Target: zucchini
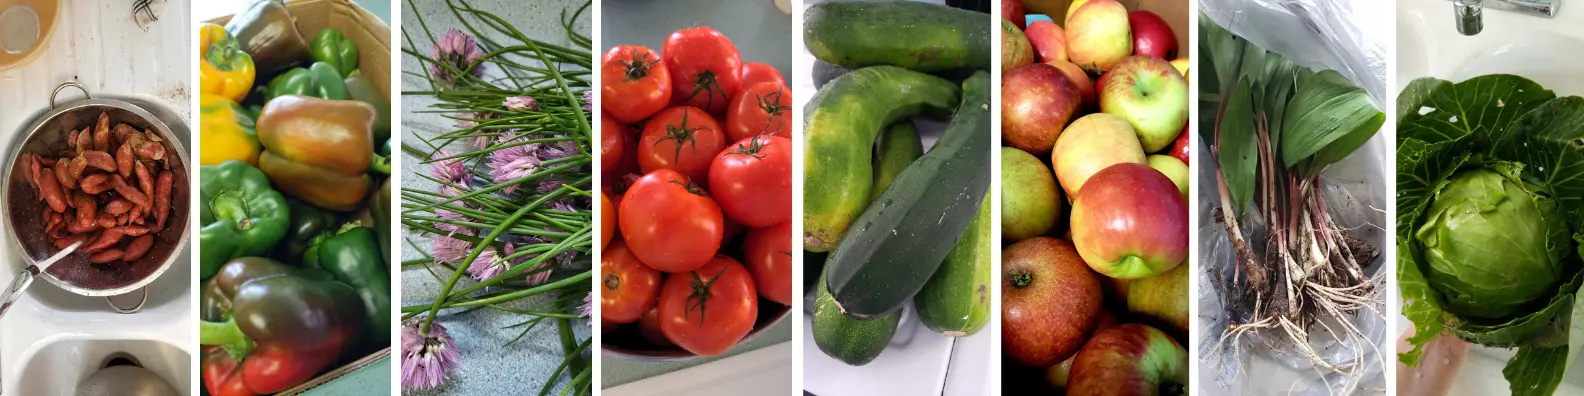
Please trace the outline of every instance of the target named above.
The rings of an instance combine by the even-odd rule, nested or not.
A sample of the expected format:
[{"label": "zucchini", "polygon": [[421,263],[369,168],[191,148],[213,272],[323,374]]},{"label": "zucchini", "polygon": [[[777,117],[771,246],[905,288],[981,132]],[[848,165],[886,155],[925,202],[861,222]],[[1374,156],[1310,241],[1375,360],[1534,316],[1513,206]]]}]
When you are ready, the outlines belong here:
[{"label": "zucchini", "polygon": [[895,177],[914,161],[922,155],[923,151],[922,142],[914,124],[911,120],[904,120],[887,128],[880,138],[876,152],[874,178],[870,201],[878,198]]},{"label": "zucchini", "polygon": [[888,65],[929,72],[959,69],[988,70],[992,66],[991,30],[991,15],[931,4],[911,1],[827,1],[808,7],[804,20],[804,41],[811,54],[820,60],[851,68]]},{"label": "zucchini", "polygon": [[804,135],[805,142],[804,245],[806,251],[830,252],[869,203],[873,179],[872,163],[873,143],[886,126],[923,113],[945,118],[957,104],[960,94],[959,87],[949,81],[931,75],[890,66],[878,66],[857,70],[839,77],[829,83],[810,100],[805,112]]},{"label": "zucchini", "polygon": [[923,324],[932,330],[948,336],[959,337],[972,335],[984,327],[990,317],[992,265],[994,258],[992,243],[991,199],[984,199],[968,228],[958,240],[940,267],[914,298],[914,305]]},{"label": "zucchini", "polygon": [[812,330],[816,344],[822,352],[849,365],[860,366],[870,363],[884,351],[898,328],[902,311],[897,310],[877,320],[862,321],[844,315],[824,285],[826,280],[821,275],[812,320]]},{"label": "zucchini", "polygon": [[846,314],[859,319],[869,319],[895,311],[916,294],[936,271],[955,243],[968,227],[988,190],[991,170],[990,88],[988,74],[981,70],[964,82],[963,100],[941,139],[922,157],[909,166],[859,218],[830,255],[826,265],[827,287]]}]

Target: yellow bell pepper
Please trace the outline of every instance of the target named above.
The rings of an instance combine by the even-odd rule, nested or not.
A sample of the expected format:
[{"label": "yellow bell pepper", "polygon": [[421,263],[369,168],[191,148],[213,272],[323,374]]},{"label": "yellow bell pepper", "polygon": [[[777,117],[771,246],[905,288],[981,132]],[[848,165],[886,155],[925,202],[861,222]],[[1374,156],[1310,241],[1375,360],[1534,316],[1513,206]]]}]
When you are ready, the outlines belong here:
[{"label": "yellow bell pepper", "polygon": [[218,95],[235,102],[241,102],[252,88],[256,72],[251,56],[245,52],[236,39],[222,27],[216,24],[204,23],[200,27],[200,93]]},{"label": "yellow bell pepper", "polygon": [[205,93],[200,96],[200,165],[216,165],[229,160],[240,160],[256,167],[262,148],[255,131],[255,122],[238,104],[222,96]]}]

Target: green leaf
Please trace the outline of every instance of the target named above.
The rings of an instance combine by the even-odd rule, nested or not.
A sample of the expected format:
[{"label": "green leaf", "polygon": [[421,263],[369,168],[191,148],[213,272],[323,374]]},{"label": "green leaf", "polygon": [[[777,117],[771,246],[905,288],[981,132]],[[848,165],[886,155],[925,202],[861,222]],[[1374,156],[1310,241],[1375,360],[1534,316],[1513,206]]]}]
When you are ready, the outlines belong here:
[{"label": "green leaf", "polygon": [[1225,112],[1218,118],[1219,148],[1219,165],[1226,182],[1235,207],[1231,209],[1234,214],[1241,214],[1243,209],[1249,205],[1253,195],[1258,160],[1257,141],[1249,81],[1240,79],[1229,95],[1224,97]]},{"label": "green leaf", "polygon": [[1414,324],[1415,334],[1407,340],[1413,349],[1398,354],[1398,360],[1409,366],[1417,366],[1423,352],[1423,345],[1429,342],[1444,331],[1445,327],[1441,321],[1441,296],[1430,288],[1418,266],[1414,264],[1411,239],[1398,237],[1397,242],[1398,268],[1397,275],[1398,285],[1403,298],[1402,314]]},{"label": "green leaf", "polygon": [[1310,170],[1317,172],[1330,164],[1340,160],[1360,147],[1379,131],[1385,117],[1364,90],[1332,69],[1312,74],[1300,73],[1294,95],[1281,122],[1284,133],[1281,149],[1285,165],[1289,168],[1314,156]]},{"label": "green leaf", "polygon": [[[1584,309],[1573,309],[1570,315],[1559,321],[1561,325],[1567,327],[1567,343],[1563,346],[1549,348],[1533,347],[1520,348],[1503,370],[1504,377],[1508,380],[1510,390],[1514,395],[1527,396],[1531,395],[1538,396],[1554,394],[1569,367],[1578,360],[1579,356],[1584,349]],[[1584,295],[1573,294],[1568,300],[1569,309],[1584,304]],[[1575,234],[1573,238],[1577,241],[1584,241],[1584,236]],[[1579,285],[1576,278],[1571,284],[1575,290]]]},{"label": "green leaf", "polygon": [[1522,146],[1510,145],[1503,147],[1513,151],[1497,153],[1527,164],[1525,176],[1538,183],[1548,187],[1563,209],[1576,215],[1584,213],[1584,98],[1571,96],[1548,101],[1515,121],[1512,127],[1512,136],[1526,138],[1527,144]]},{"label": "green leaf", "polygon": [[1431,144],[1447,141],[1458,141],[1472,135],[1476,141],[1463,143],[1471,150],[1491,151],[1490,142],[1513,142],[1505,137],[1512,132],[1511,124],[1522,115],[1555,97],[1554,93],[1523,77],[1497,74],[1481,76],[1453,84],[1438,80],[1422,79],[1414,81],[1399,99],[1399,121],[1397,133],[1401,139],[1417,139]]}]

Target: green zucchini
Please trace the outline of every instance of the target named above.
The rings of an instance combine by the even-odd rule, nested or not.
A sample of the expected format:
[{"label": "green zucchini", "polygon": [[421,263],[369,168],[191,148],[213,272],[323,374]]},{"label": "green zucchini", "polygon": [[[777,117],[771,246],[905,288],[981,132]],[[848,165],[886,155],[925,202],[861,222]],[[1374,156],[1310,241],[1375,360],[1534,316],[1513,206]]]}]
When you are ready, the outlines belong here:
[{"label": "green zucchini", "polygon": [[816,345],[827,355],[852,366],[861,366],[869,363],[879,356],[887,346],[897,330],[902,312],[898,310],[876,320],[862,321],[843,315],[841,311],[824,285],[825,278],[821,275],[812,320],[812,329]]},{"label": "green zucchini", "polygon": [[877,66],[857,70],[839,77],[829,83],[810,100],[805,112],[804,135],[805,142],[804,245],[806,251],[830,252],[869,203],[873,183],[872,158],[874,141],[886,126],[922,114],[944,117],[949,115],[958,103],[960,88],[951,82],[931,75],[890,66]]},{"label": "green zucchini", "polygon": [[984,199],[968,228],[958,240],[940,267],[914,298],[914,305],[923,324],[932,330],[948,336],[958,337],[972,335],[984,327],[990,317],[991,301],[992,262],[995,258],[992,243],[991,199]]},{"label": "green zucchini", "polygon": [[880,138],[876,152],[873,188],[871,190],[871,202],[878,198],[895,177],[914,161],[922,155],[923,151],[922,142],[914,124],[911,120],[904,120],[887,128]]},{"label": "green zucchini", "polygon": [[941,139],[922,157],[909,166],[859,218],[830,255],[826,265],[827,286],[844,313],[857,319],[868,319],[896,311],[917,293],[935,272],[974,217],[988,190],[991,170],[990,90],[988,73],[980,71],[965,81],[963,100]]},{"label": "green zucchini", "polygon": [[951,8],[940,5],[909,1],[827,1],[808,7],[804,20],[804,42],[811,53],[820,60],[851,68],[881,65],[889,65],[930,72],[960,69],[987,70],[991,67],[991,17],[987,14]]}]

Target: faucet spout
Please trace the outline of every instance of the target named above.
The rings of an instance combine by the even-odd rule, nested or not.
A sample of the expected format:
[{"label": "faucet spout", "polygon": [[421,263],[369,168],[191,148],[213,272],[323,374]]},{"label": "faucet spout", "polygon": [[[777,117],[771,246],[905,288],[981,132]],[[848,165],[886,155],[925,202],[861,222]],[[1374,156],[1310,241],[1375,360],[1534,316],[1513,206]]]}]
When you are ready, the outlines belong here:
[{"label": "faucet spout", "polygon": [[1482,18],[1483,6],[1483,0],[1454,0],[1454,10],[1456,21],[1456,27],[1459,33],[1466,36],[1472,36],[1480,33],[1483,29],[1483,22]]}]

